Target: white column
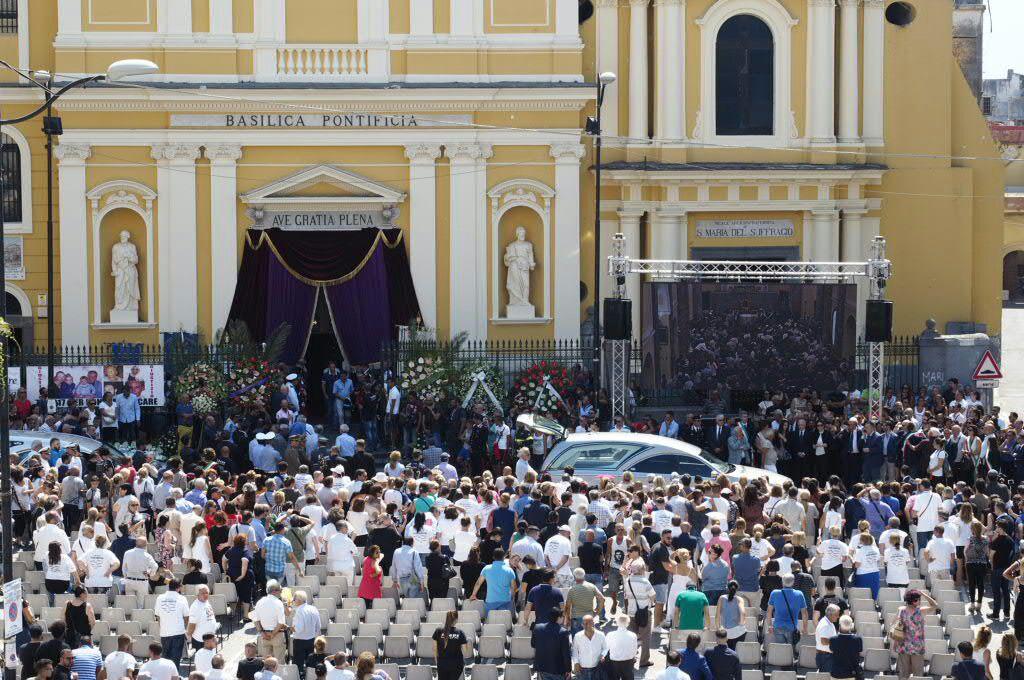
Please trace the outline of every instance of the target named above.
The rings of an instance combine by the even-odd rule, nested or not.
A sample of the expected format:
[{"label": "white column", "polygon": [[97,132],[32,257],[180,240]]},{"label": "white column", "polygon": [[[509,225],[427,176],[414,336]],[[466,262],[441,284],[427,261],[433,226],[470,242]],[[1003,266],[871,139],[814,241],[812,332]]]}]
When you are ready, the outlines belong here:
[{"label": "white column", "polygon": [[579,282],[581,278],[580,217],[580,162],[585,152],[584,146],[576,142],[552,144],[549,151],[555,160],[555,194],[553,236],[553,246],[550,250],[554,255],[553,261],[545,265],[552,268],[554,296],[553,311],[545,310],[554,320],[554,338],[559,339],[578,338],[580,333],[580,313]]},{"label": "white column", "polygon": [[647,16],[649,0],[630,0],[629,89],[629,131],[630,143],[637,143],[648,136],[648,117],[647,113],[648,93],[648,39]]},{"label": "white column", "polygon": [[238,257],[237,180],[237,162],[242,154],[242,146],[233,144],[208,144],[205,149],[205,155],[210,161],[211,195],[210,227],[211,233],[211,273],[212,325],[211,332],[215,333],[226,326],[236,286],[239,261]]},{"label": "white column", "polygon": [[436,236],[436,161],[442,152],[439,144],[424,143],[405,146],[405,153],[410,162],[409,215],[410,225],[409,256],[411,273],[424,324],[427,328],[437,329],[437,259]]},{"label": "white column", "polygon": [[487,339],[487,301],[489,288],[486,251],[486,159],[493,155],[490,144],[459,143],[446,146],[445,152],[450,160],[450,298],[449,304],[450,332],[452,337],[464,331],[473,339]]},{"label": "white column", "polygon": [[556,38],[564,40],[579,40],[579,4],[578,0],[554,0],[555,4],[555,28]]},{"label": "white column", "polygon": [[83,346],[89,344],[89,310],[87,268],[83,264],[87,248],[86,163],[91,154],[91,146],[87,144],[73,144],[63,143],[54,147],[54,153],[59,162],[59,228],[61,343],[65,346]]},{"label": "white column", "polygon": [[286,21],[285,0],[253,0],[254,16],[254,34],[255,40],[253,52],[255,80],[264,82],[277,80],[277,48],[285,44],[286,38]]},{"label": "white column", "polygon": [[81,0],[58,0],[57,7],[57,25],[58,31],[57,42],[64,42],[69,38],[81,40],[82,26],[82,4]]},{"label": "white column", "polygon": [[389,28],[389,3],[378,0],[357,0],[357,39],[359,43],[381,43],[386,41]]},{"label": "white column", "polygon": [[685,94],[683,85],[685,70],[685,30],[683,18],[685,0],[655,0],[655,20],[658,26],[657,67],[657,93],[656,136],[663,139],[681,140],[685,135]]},{"label": "white column", "polygon": [[863,237],[862,220],[867,210],[861,209],[843,209],[842,214],[842,234],[841,261],[848,262],[860,262],[866,259],[863,249]]},{"label": "white column", "polygon": [[808,88],[810,123],[810,136],[812,144],[825,145],[833,145],[836,140],[834,131],[835,49],[835,0],[809,0],[810,13],[810,80]]},{"label": "white column", "polygon": [[209,32],[215,36],[232,36],[234,32],[233,23],[233,3],[227,0],[210,0],[209,11]]},{"label": "white column", "polygon": [[859,109],[860,96],[859,79],[859,12],[860,0],[840,0],[840,32],[839,105],[839,142],[846,144],[860,144]]},{"label": "white column", "polygon": [[685,211],[672,208],[657,209],[651,216],[651,227],[650,258],[661,260],[673,260],[678,258],[681,248],[682,219],[685,215]]},{"label": "white column", "polygon": [[839,260],[839,214],[837,210],[828,209],[811,211],[813,236],[812,252],[814,262],[835,262]]},{"label": "white column", "polygon": [[[619,17],[618,0],[596,0],[596,21],[597,43],[596,47],[597,73],[610,72],[618,74],[619,68]],[[602,108],[602,132],[609,136],[617,136],[619,131],[619,118],[618,79],[606,86],[604,104]]]},{"label": "white column", "polygon": [[863,132],[864,144],[869,147],[878,147],[884,145],[884,62],[885,40],[884,0],[864,0],[863,21],[864,25],[863,52]]},{"label": "white column", "polygon": [[192,33],[192,0],[157,0],[157,17],[158,31],[166,37],[171,37],[180,39],[186,36],[191,37]]},{"label": "white column", "polygon": [[474,37],[483,33],[483,0],[450,0],[450,35],[462,38]]},{"label": "white column", "polygon": [[434,0],[409,0],[410,12],[410,36],[424,37],[433,36],[434,32]]},{"label": "white column", "polygon": [[[632,258],[640,259],[641,255],[640,250],[640,220],[644,214],[642,210],[627,210],[618,210],[619,220],[619,232],[625,236],[625,245],[624,254]],[[641,301],[640,297],[641,279],[636,275],[627,275],[625,285],[626,297],[632,301],[632,316],[633,338],[638,337],[640,330],[640,321]],[[605,290],[610,293],[614,288],[606,288]]]},{"label": "white column", "polygon": [[[18,68],[24,70],[31,69],[30,60],[30,24],[29,9],[30,5],[29,0],[18,0],[17,4],[18,30],[17,36],[18,44]],[[21,81],[27,80],[22,77]]]},{"label": "white column", "polygon": [[160,330],[166,332],[183,331],[193,333],[198,330],[198,285],[197,256],[196,173],[195,162],[199,155],[200,145],[168,143],[152,146],[152,157],[158,161],[157,178],[158,190],[159,318]]}]

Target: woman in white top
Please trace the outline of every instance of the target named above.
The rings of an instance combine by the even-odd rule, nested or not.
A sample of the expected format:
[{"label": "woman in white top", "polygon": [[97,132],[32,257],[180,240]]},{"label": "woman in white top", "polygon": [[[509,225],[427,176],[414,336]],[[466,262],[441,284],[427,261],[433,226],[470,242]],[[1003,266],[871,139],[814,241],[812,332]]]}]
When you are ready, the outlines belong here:
[{"label": "woman in white top", "polygon": [[68,555],[63,553],[60,543],[51,541],[47,550],[47,560],[44,566],[45,587],[49,595],[49,605],[53,606],[56,594],[67,593],[73,579],[76,586],[80,583],[77,567]]},{"label": "woman in white top", "polygon": [[985,670],[985,675],[988,680],[993,680],[993,675],[991,671],[992,661],[992,657],[990,647],[993,633],[989,626],[983,625],[978,630],[972,644],[973,648],[973,660],[982,664]]},{"label": "woman in white top", "polygon": [[198,560],[201,565],[201,573],[206,574],[210,573],[213,557],[210,543],[205,522],[200,522],[193,527],[190,541],[191,559]]},{"label": "woman in white top", "polygon": [[674,614],[675,602],[678,595],[686,591],[688,585],[697,583],[697,574],[692,564],[690,552],[684,548],[673,553],[670,557],[672,568],[669,573],[673,576],[670,584],[667,602],[667,611],[665,620],[670,622],[674,621]]},{"label": "woman in white top", "polygon": [[478,538],[476,532],[473,530],[470,518],[465,516],[459,519],[460,526],[459,530],[455,532],[452,538],[453,554],[453,560],[458,564],[467,561],[471,548],[475,546]]},{"label": "woman in white top", "polygon": [[855,569],[854,583],[855,587],[866,587],[871,589],[873,599],[877,599],[880,586],[880,564],[881,558],[880,553],[870,533],[864,532],[859,535],[859,544],[855,548],[851,548],[853,561]]},{"label": "woman in white top", "polygon": [[888,587],[906,588],[909,584],[909,567],[911,563],[910,551],[903,547],[901,534],[894,533],[889,536],[889,544],[886,548],[884,555],[884,561],[886,568],[886,582]]},{"label": "woman in white top", "polygon": [[384,469],[385,474],[390,478],[400,478],[406,467],[401,462],[401,453],[397,451],[393,451],[389,456],[389,462]]},{"label": "woman in white top", "polygon": [[365,509],[365,500],[360,496],[354,499],[350,509],[347,513],[345,518],[351,529],[351,535],[353,540],[357,546],[362,547],[366,546],[367,532],[367,524],[369,520],[369,514]]},{"label": "woman in white top", "polygon": [[423,560],[430,552],[430,542],[436,538],[437,532],[432,515],[424,513],[416,513],[412,521],[406,527],[405,536],[413,538],[413,547]]},{"label": "woman in white top", "polygon": [[772,440],[774,439],[775,435],[770,423],[765,423],[755,438],[754,444],[760,456],[762,467],[768,471],[777,472],[777,452]]},{"label": "woman in white top", "polygon": [[933,450],[930,455],[928,462],[927,472],[931,476],[933,485],[942,482],[944,478],[944,465],[946,458],[946,453],[944,447],[944,441],[940,438],[936,438],[933,443]]},{"label": "woman in white top", "polygon": [[843,507],[842,500],[838,497],[834,496],[830,498],[828,506],[825,509],[824,519],[821,525],[820,535],[822,542],[832,536],[831,531],[832,527],[837,527],[841,530],[844,523]]},{"label": "woman in white top", "polygon": [[[144,465],[138,472],[133,483],[133,488],[135,496],[142,500],[143,494],[147,494],[148,509],[152,509],[152,498],[155,487],[154,481],[150,478],[148,469]],[[158,510],[162,511],[163,507]]]},{"label": "woman in white top", "polygon": [[775,549],[768,540],[763,537],[764,529],[762,525],[758,524],[753,527],[751,554],[758,558],[764,565],[774,555]]},{"label": "woman in white top", "polygon": [[845,587],[845,578],[843,568],[844,563],[849,559],[850,547],[841,540],[842,530],[840,526],[835,525],[829,528],[829,538],[819,545],[816,556],[812,558],[818,560],[822,576],[831,576],[836,577],[841,588]]}]

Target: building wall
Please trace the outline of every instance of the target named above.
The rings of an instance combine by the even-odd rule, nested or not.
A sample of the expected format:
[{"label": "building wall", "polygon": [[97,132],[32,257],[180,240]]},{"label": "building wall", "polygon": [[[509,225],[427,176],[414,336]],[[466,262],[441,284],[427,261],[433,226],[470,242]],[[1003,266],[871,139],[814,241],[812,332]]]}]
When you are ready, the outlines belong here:
[{"label": "building wall", "polygon": [[[496,339],[574,337],[594,300],[595,244],[594,149],[581,135],[585,116],[592,114],[597,73],[616,71],[603,108],[604,143],[598,267],[604,271],[613,233],[625,231],[633,254],[687,259],[693,247],[797,247],[802,260],[865,260],[875,234],[885,236],[896,272],[887,292],[896,303],[896,332],[917,332],[925,319],[979,322],[998,333],[1000,277],[990,263],[1003,237],[1001,164],[986,160],[998,156],[957,61],[968,33],[948,3],[916,2],[914,21],[900,28],[883,20],[884,0],[657,0],[598,0],[594,17],[578,27],[576,0],[238,0],[227,6],[215,0],[60,0],[28,4],[20,35],[0,35],[0,59],[66,74],[101,73],[114,58],[150,58],[162,68],[152,90],[92,88],[67,95],[58,109],[65,122],[57,173],[57,340],[64,342],[155,341],[189,307],[185,327],[213,338],[223,318],[225,262],[238,260],[249,220],[241,195],[325,163],[404,194],[397,223],[406,233],[419,287],[437,300],[427,315],[443,336],[462,330]],[[728,139],[714,131],[714,58],[716,29],[731,15],[761,16],[772,28],[777,60],[775,128],[768,137]],[[320,114],[326,111],[468,116],[468,122],[417,129],[233,129],[172,125],[172,114]],[[130,229],[145,258],[142,324],[120,329],[104,321],[111,293],[102,272],[113,237],[122,226]],[[20,125],[31,162],[31,222],[24,230],[25,280],[16,283],[34,303],[45,290],[45,155],[37,121]],[[500,255],[518,223],[526,227],[539,264],[531,279],[538,319],[525,323],[502,319],[505,296]],[[724,238],[698,236],[697,223],[708,219],[790,221],[794,230],[785,236]],[[97,230],[92,214],[117,194],[102,191],[108,181],[129,186],[142,211],[112,210]],[[5,89],[5,114],[27,111],[37,99],[29,89]],[[36,316],[36,339],[45,340],[45,319]],[[936,242],[949,245],[924,257],[923,246]],[[432,169],[432,192],[416,179]],[[229,236],[218,216],[234,214]],[[602,275],[601,295],[609,294],[612,282]]]}]

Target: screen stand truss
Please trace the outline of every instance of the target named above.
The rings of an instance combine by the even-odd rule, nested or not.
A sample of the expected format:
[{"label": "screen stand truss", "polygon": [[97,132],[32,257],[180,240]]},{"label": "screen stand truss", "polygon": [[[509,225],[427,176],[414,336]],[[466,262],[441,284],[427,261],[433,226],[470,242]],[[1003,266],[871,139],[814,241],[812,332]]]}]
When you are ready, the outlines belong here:
[{"label": "screen stand truss", "polygon": [[[664,280],[681,280],[706,279],[724,281],[854,283],[865,279],[869,286],[869,300],[883,300],[887,283],[892,274],[892,263],[885,257],[886,243],[884,238],[876,236],[871,243],[871,258],[865,262],[796,262],[657,260],[632,258],[625,255],[625,235],[618,233],[613,236],[613,254],[608,257],[610,274],[615,281],[614,292],[616,298],[625,299],[625,277],[632,275],[648,275]],[[611,351],[610,390],[613,414],[620,417],[626,415],[630,361],[631,340],[607,340]],[[869,342],[868,391],[869,418],[881,420],[884,383],[884,342]]]}]

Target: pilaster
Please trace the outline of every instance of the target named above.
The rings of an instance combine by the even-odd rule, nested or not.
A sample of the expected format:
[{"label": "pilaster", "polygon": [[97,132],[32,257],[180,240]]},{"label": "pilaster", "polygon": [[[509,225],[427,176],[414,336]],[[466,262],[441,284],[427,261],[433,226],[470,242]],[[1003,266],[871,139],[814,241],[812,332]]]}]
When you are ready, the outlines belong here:
[{"label": "pilaster", "polygon": [[629,109],[628,116],[629,144],[639,144],[648,137],[648,51],[647,45],[648,35],[648,10],[649,0],[629,0],[630,8],[629,81]]},{"label": "pilaster", "polygon": [[60,289],[61,341],[64,346],[85,346],[89,344],[89,311],[87,267],[83,266],[84,256],[88,252],[87,235],[88,231],[86,197],[86,161],[91,155],[91,146],[87,144],[73,144],[63,143],[54,147],[54,154],[59,163],[59,219]]},{"label": "pilaster", "polygon": [[812,145],[830,146],[835,144],[836,138],[834,129],[835,105],[835,0],[808,0],[810,21],[809,32],[810,45],[808,90],[810,121],[810,138]]},{"label": "pilaster", "polygon": [[211,237],[211,286],[212,326],[211,331],[215,333],[226,326],[237,282],[238,253],[237,182],[237,162],[241,157],[243,148],[239,145],[218,143],[205,146],[205,155],[210,161],[211,201],[210,221]]},{"label": "pilaster", "polygon": [[410,181],[409,194],[410,216],[410,268],[424,324],[427,328],[436,329],[437,319],[437,258],[436,235],[436,160],[441,156],[440,144],[421,143],[405,146],[405,154],[410,162]]},{"label": "pilaster", "polygon": [[552,266],[554,277],[554,338],[559,339],[578,338],[580,331],[580,315],[579,282],[581,277],[580,244],[580,162],[585,154],[584,145],[574,142],[551,144],[550,153],[555,160],[555,172],[554,241],[553,245],[554,261],[546,266]]},{"label": "pilaster", "polygon": [[446,145],[445,151],[450,161],[450,299],[449,305],[450,331],[452,336],[465,332],[473,339],[487,339],[487,301],[488,293],[486,232],[482,225],[486,225],[486,161],[494,154],[490,144],[468,143]]},{"label": "pilaster", "polygon": [[158,208],[157,212],[159,265],[158,274],[159,325],[161,332],[183,331],[193,333],[198,332],[198,284],[197,255],[196,176],[195,161],[199,158],[200,144],[167,143],[151,146],[151,155],[157,162]]}]

